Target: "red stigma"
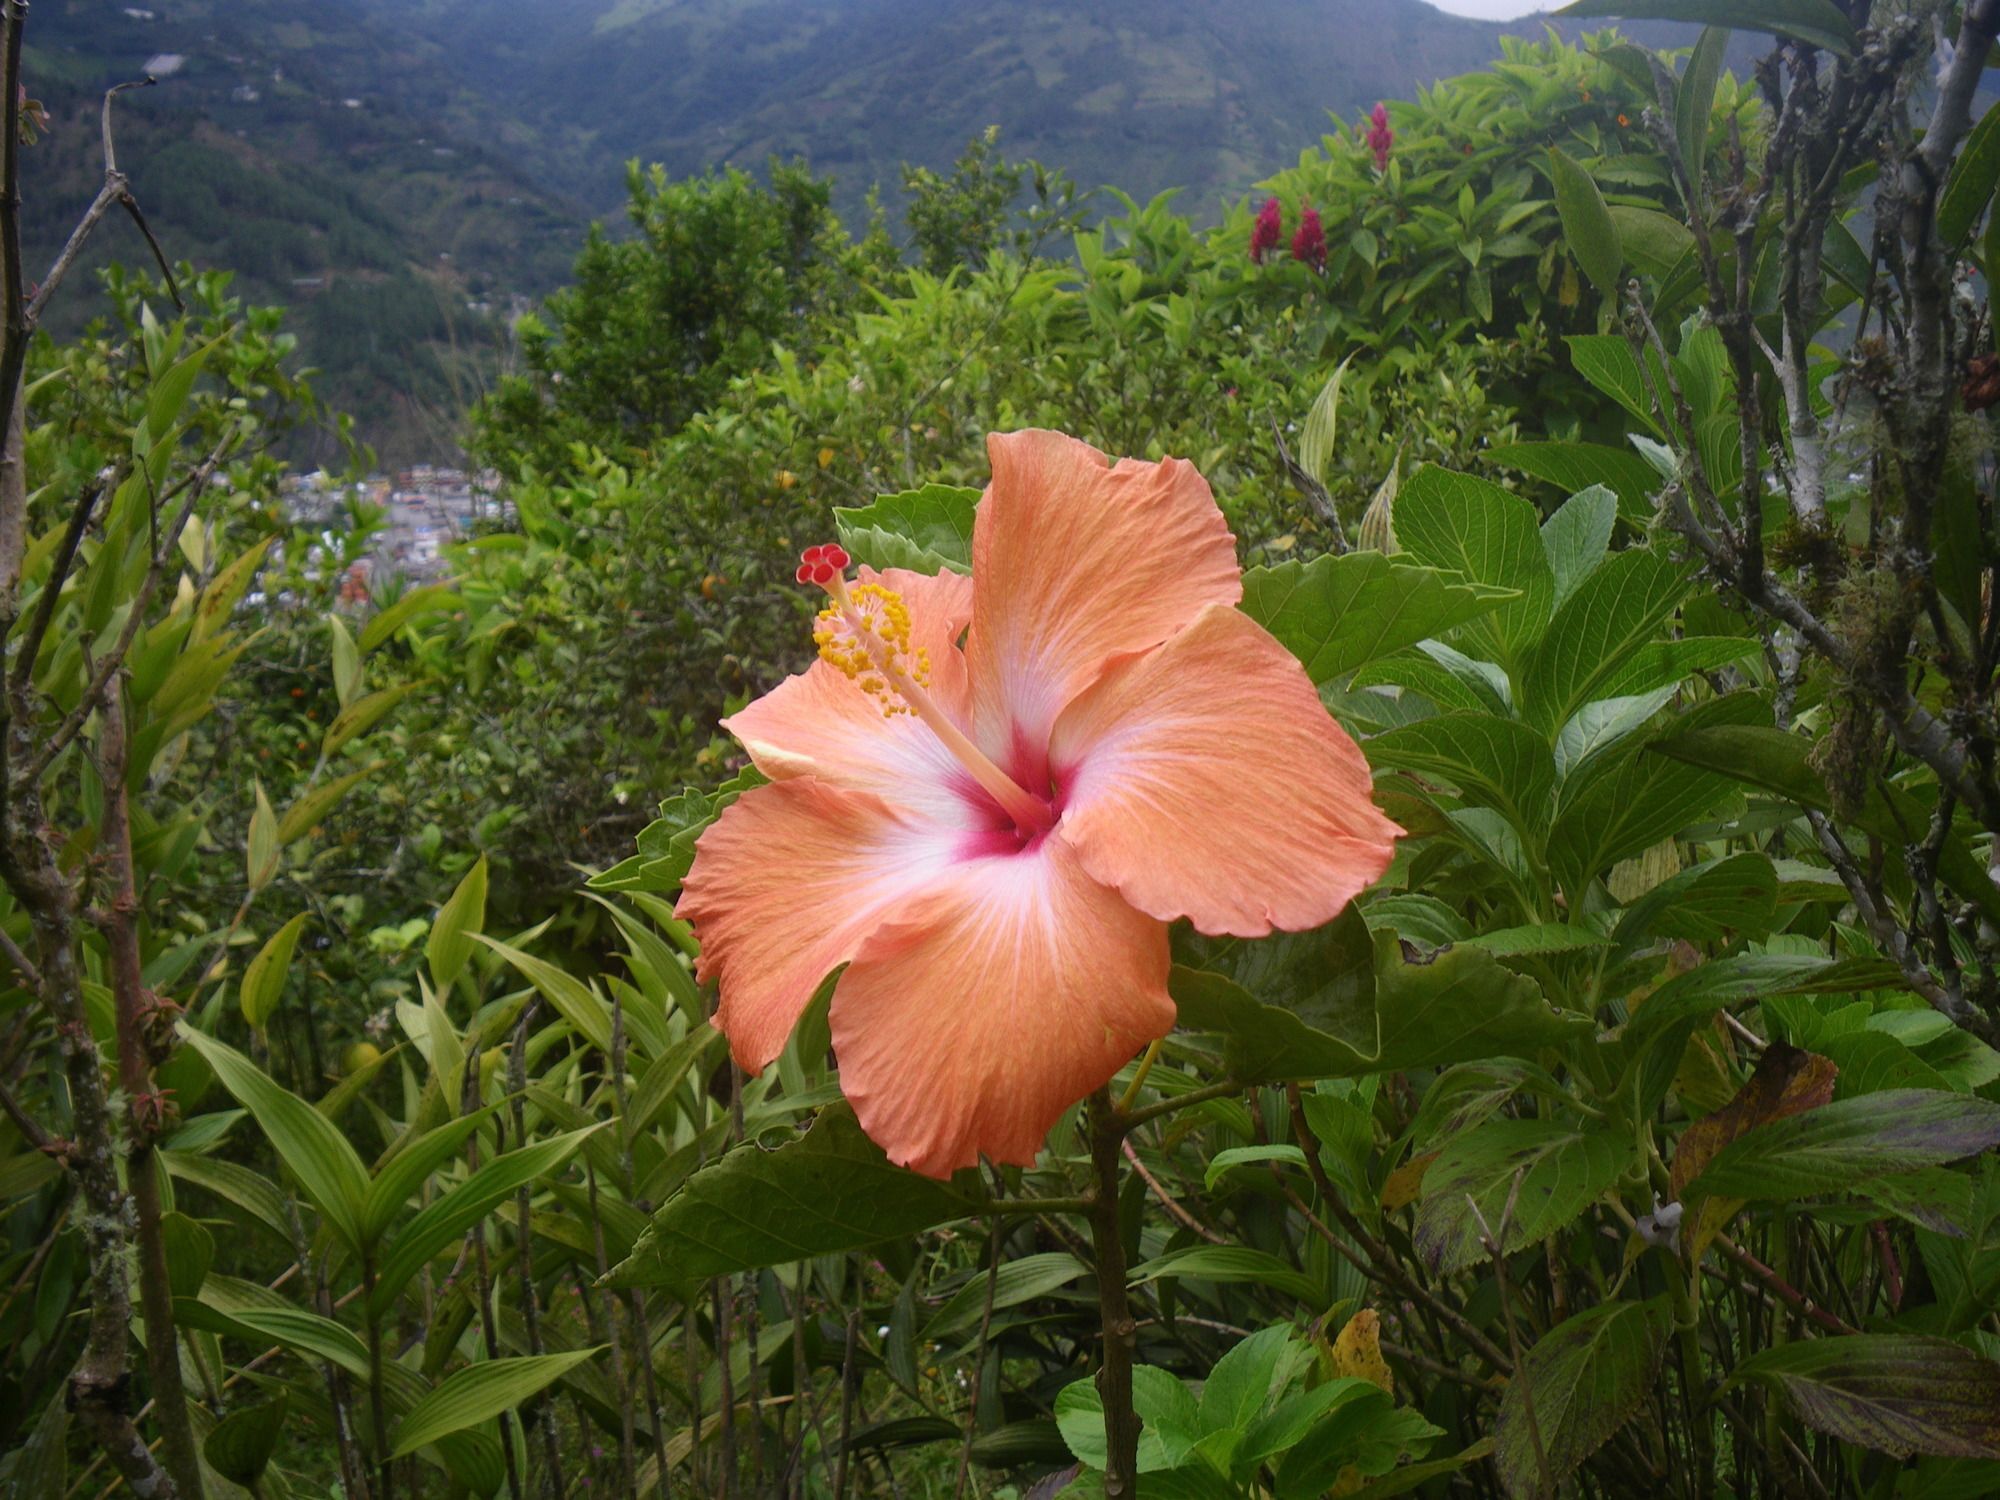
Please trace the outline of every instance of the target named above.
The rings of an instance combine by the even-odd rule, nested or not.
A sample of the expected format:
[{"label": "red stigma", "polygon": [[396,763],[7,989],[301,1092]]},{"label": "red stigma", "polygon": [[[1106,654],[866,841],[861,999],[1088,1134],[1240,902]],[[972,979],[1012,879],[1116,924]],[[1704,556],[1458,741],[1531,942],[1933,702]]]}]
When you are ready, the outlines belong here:
[{"label": "red stigma", "polygon": [[831,582],[836,575],[838,571],[830,562],[821,561],[811,565],[811,581],[817,585],[824,586]]},{"label": "red stigma", "polygon": [[830,564],[839,570],[843,570],[851,564],[851,557],[837,544],[826,544],[822,550],[822,560]]},{"label": "red stigma", "polygon": [[806,548],[801,555],[802,563],[811,564],[821,561],[827,549],[822,545],[816,545]]},{"label": "red stigma", "polygon": [[800,584],[808,584],[813,582],[813,565],[802,561],[795,571],[795,581]]}]

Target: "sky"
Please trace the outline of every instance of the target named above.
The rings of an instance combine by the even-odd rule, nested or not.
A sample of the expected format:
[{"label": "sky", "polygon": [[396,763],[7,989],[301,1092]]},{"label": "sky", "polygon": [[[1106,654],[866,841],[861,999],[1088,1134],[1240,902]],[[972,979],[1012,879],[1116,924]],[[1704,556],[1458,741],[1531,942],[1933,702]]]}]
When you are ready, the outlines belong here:
[{"label": "sky", "polygon": [[1430,4],[1451,14],[1493,20],[1511,20],[1540,11],[1559,8],[1561,0],[1427,0]]}]

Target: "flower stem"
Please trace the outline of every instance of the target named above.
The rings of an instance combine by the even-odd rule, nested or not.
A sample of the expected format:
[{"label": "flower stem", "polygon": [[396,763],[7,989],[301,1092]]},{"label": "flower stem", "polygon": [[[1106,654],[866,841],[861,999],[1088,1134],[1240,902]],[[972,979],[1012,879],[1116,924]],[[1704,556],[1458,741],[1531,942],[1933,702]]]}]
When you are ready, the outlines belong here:
[{"label": "flower stem", "polygon": [[1127,1126],[1125,1117],[1113,1106],[1107,1087],[1092,1095],[1089,1117],[1092,1160],[1096,1181],[1091,1217],[1103,1339],[1102,1359],[1097,1380],[1106,1431],[1105,1500],[1132,1500],[1136,1493],[1136,1469],[1140,1422],[1133,1406],[1133,1367],[1137,1329],[1125,1293],[1127,1272],[1120,1225],[1119,1198],[1121,1149]]}]

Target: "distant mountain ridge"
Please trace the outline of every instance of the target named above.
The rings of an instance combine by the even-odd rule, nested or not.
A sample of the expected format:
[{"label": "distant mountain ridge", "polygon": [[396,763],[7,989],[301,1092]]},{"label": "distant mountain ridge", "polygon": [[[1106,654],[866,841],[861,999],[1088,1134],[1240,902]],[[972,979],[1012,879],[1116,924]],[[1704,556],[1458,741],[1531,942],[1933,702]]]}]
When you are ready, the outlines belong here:
[{"label": "distant mountain ridge", "polygon": [[[528,0],[36,0],[24,72],[57,127],[25,160],[30,262],[44,264],[97,185],[95,103],[106,85],[152,69],[162,86],[120,100],[121,159],[170,254],[239,270],[245,295],[294,305],[307,356],[327,371],[326,390],[394,460],[448,451],[456,415],[500,357],[511,309],[558,286],[591,217],[621,228],[622,162],[634,156],[686,175],[723,162],[755,169],[771,154],[800,155],[837,179],[837,204],[852,221],[870,184],[894,195],[902,161],[946,168],[972,135],[997,124],[1004,150],[1143,197],[1175,185],[1183,211],[1210,220],[1330,129],[1373,105],[1492,61],[1503,34],[1541,35],[1540,19],[1501,25],[1451,17],[1418,0],[1047,0]],[[142,260],[143,248],[109,235],[98,255]],[[1690,41],[1692,32],[1646,27],[1645,40]]]}]

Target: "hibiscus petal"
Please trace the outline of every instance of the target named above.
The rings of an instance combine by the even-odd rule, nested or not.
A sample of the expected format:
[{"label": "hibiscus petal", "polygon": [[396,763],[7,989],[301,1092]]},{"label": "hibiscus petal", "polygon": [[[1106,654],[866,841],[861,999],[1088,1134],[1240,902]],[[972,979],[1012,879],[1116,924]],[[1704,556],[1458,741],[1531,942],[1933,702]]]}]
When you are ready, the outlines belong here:
[{"label": "hibiscus petal", "polygon": [[1171,1029],[1176,1009],[1166,990],[1169,961],[1166,928],[1085,874],[1071,849],[1051,837],[1027,852],[971,859],[955,866],[874,934],[842,975],[832,1001],[830,1020],[842,1087],[866,1132],[898,1163],[939,1178],[986,1155],[999,1162],[1032,1164],[1051,1126],[1066,1108],[1109,1080],[1140,1047]]},{"label": "hibiscus petal", "polygon": [[992,480],[976,511],[974,542],[974,607],[966,654],[973,690],[975,735],[993,758],[1033,792],[1047,780],[1043,753],[1054,717],[1119,654],[1152,646],[1186,626],[1207,603],[1233,604],[1242,596],[1233,538],[1204,478],[1184,460],[1110,462],[1099,450],[1058,432],[1026,431],[988,437]]},{"label": "hibiscus petal", "polygon": [[[828,663],[818,660],[805,672],[791,677],[722,723],[749,753],[758,769],[775,780],[813,775],[849,789],[870,792],[915,815],[961,827],[977,827],[993,821],[975,784],[926,726],[912,715],[885,717],[881,703]],[[947,572],[934,577],[894,568],[878,574],[864,567],[858,582],[879,582],[900,594],[911,612],[911,647],[929,651],[932,671],[931,695],[949,715],[963,720],[965,698],[964,661],[956,643],[971,614],[972,582],[963,575]]]},{"label": "hibiscus petal", "polygon": [[1399,830],[1372,804],[1369,767],[1357,746],[1329,716],[1297,660],[1256,623],[1235,609],[1215,607],[1157,649],[1122,661],[1065,711],[1055,726],[1050,753],[1064,808],[1055,835],[1076,846],[1085,867],[1138,908],[1165,921],[1186,915],[1204,933],[1260,936],[1275,928],[1304,931],[1327,922],[1388,867]]},{"label": "hibiscus petal", "polygon": [[898,903],[930,884],[951,860],[950,835],[906,821],[873,795],[849,792],[812,778],[799,778],[752,789],[737,799],[702,835],[675,911],[699,937],[698,980],[719,980],[720,1000],[714,1024],[729,1037],[733,1057],[746,1071],[759,1072],[782,1051],[793,1027],[827,973],[852,957]]}]

